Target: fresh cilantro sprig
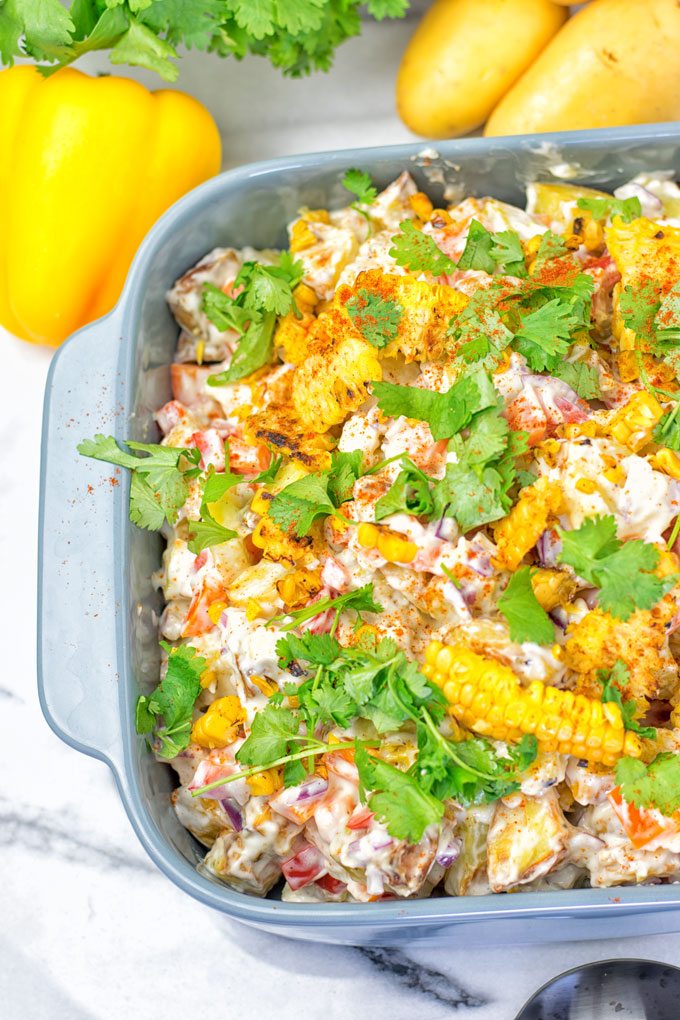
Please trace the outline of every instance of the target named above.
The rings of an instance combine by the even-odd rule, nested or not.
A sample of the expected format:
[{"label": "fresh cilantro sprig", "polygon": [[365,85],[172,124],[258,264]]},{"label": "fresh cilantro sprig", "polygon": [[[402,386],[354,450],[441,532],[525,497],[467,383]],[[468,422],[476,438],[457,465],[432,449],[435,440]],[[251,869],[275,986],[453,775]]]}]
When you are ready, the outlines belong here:
[{"label": "fresh cilantro sprig", "polygon": [[[308,606],[297,610],[290,610],[276,616],[269,621],[268,625],[273,625],[288,619],[280,628],[284,632],[300,626],[308,620],[328,610],[335,610],[335,626],[341,613],[350,609],[356,611],[359,623],[363,612],[381,613],[384,607],[374,600],[373,586],[372,582],[361,587],[347,592],[333,598],[327,597],[320,599]],[[332,634],[336,627],[331,627]]]},{"label": "fresh cilantro sprig", "polygon": [[671,752],[664,752],[657,755],[651,763],[647,765],[638,759],[625,756],[618,760],[616,767],[616,779],[624,800],[638,808],[649,808],[657,810],[666,816],[670,816],[680,809],[680,756]]},{"label": "fresh cilantro sprig", "polygon": [[584,362],[577,362],[561,361],[557,366],[551,369],[551,374],[565,382],[581,397],[586,400],[595,400],[602,398],[599,376],[596,368]]},{"label": "fresh cilantro sprig", "polygon": [[617,537],[616,520],[612,514],[585,519],[580,528],[569,531],[557,528],[563,546],[558,556],[559,561],[571,566],[580,577],[600,590],[599,607],[619,619],[626,620],[638,609],[651,609],[678,580],[676,575],[661,579],[652,572],[658,564],[659,551],[654,545],[638,540],[621,541]]},{"label": "fresh cilantro sprig", "polygon": [[189,480],[200,474],[199,462],[202,455],[197,448],[188,449],[127,441],[127,447],[146,455],[138,457],[125,451],[112,436],[97,435],[92,439],[83,440],[77,447],[79,454],[128,469],[132,472],[131,477],[129,515],[132,522],[141,528],[153,531],[160,530],[166,520],[174,522],[177,512],[188,498]]},{"label": "fresh cilantro sprig", "polygon": [[[428,825],[440,823],[445,809],[443,802],[422,788],[414,777],[377,758],[370,756],[365,748],[359,747],[355,754],[355,762],[359,773],[360,789],[360,798],[367,803],[378,819],[385,822],[389,833],[396,838],[405,840],[410,843],[418,843]],[[367,798],[366,789],[373,791]]]},{"label": "fresh cilantro sprig", "polygon": [[374,512],[375,521],[380,521],[389,516],[402,512],[415,516],[421,516],[430,517],[434,512],[434,503],[430,488],[431,479],[412,462],[409,457],[403,456],[402,461],[403,467],[388,491],[376,501]]},{"label": "fresh cilantro sprig", "polygon": [[474,370],[457,381],[444,393],[417,387],[400,385],[386,382],[373,382],[372,387],[373,394],[377,397],[379,410],[391,417],[403,416],[426,421],[435,440],[451,438],[469,424],[477,412],[496,406],[499,398],[487,373],[481,370]]},{"label": "fresh cilantro sprig", "polygon": [[342,181],[345,188],[357,197],[351,204],[351,208],[358,212],[370,223],[370,214],[363,206],[372,204],[376,199],[378,192],[368,173],[355,168],[349,168],[343,176]]},{"label": "fresh cilantro sprig", "polygon": [[148,696],[143,695],[138,698],[136,706],[136,731],[141,734],[151,734],[151,740],[154,751],[164,758],[173,758],[188,746],[190,740],[192,716],[195,702],[201,691],[200,679],[208,661],[196,653],[196,649],[187,645],[171,646],[161,641],[162,646],[168,654],[167,672],[152,694]]},{"label": "fresh cilantro sprig", "polygon": [[656,729],[652,727],[643,727],[636,721],[637,704],[634,699],[623,700],[622,692],[629,684],[629,672],[623,660],[617,659],[610,670],[599,670],[596,677],[603,686],[602,693],[602,701],[615,703],[620,709],[625,729],[637,733],[641,738],[656,739]]},{"label": "fresh cilantro sprig", "polygon": [[680,401],[669,411],[665,413],[653,430],[653,438],[656,443],[676,452],[680,452]]},{"label": "fresh cilantro sprig", "polygon": [[304,265],[283,250],[274,266],[252,261],[244,262],[232,286],[234,298],[208,282],[203,285],[203,312],[221,332],[231,328],[241,335],[227,370],[208,376],[208,384],[214,386],[236,381],[251,374],[271,361],[273,354],[273,335],[277,317],[292,311],[299,315],[292,292],[304,276]]},{"label": "fresh cilantro sprig", "polygon": [[[218,474],[211,464],[203,486],[200,513],[201,521],[189,521],[189,538],[188,547],[189,551],[198,554],[205,549],[228,541],[236,537],[237,532],[220,524],[215,519],[210,509],[210,505],[219,501],[233,486],[243,482],[243,476],[233,473],[228,469]],[[228,444],[225,444],[225,453],[227,465],[229,461]]]},{"label": "fresh cilantro sprig", "polygon": [[478,220],[473,219],[470,224],[464,250],[457,263],[457,269],[466,269],[481,270],[492,275],[496,270],[500,270],[511,276],[523,277],[527,275],[524,253],[520,237],[515,231],[509,230],[496,233],[489,232]]},{"label": "fresh cilantro sprig", "polygon": [[416,227],[412,220],[405,220],[400,223],[400,233],[392,238],[393,247],[389,251],[389,255],[401,266],[414,273],[429,272],[436,276],[452,272],[455,267],[454,261],[445,254],[438,246],[433,238]]},{"label": "fresh cilantro sprig", "polygon": [[385,347],[397,337],[401,320],[403,315],[403,305],[366,288],[360,288],[357,293],[347,303],[345,307],[354,325],[364,338],[376,348],[381,349]]},{"label": "fresh cilantro sprig", "polygon": [[[246,0],[119,0],[72,2],[67,10],[60,0],[42,0],[38,3],[11,1],[0,6],[0,61],[11,66],[15,58],[31,56],[43,69],[50,72],[75,61],[82,55],[95,50],[110,50],[110,62],[141,67],[159,74],[166,81],[176,81],[179,71],[174,61],[183,47],[241,59],[249,53],[265,57],[285,74],[296,78],[316,70],[328,71],[338,45],[361,32],[361,0],[306,0],[279,0],[275,3]],[[366,13],[377,20],[403,17],[409,5],[408,0],[366,0]]]},{"label": "fresh cilantro sprig", "polygon": [[534,268],[535,272],[539,270],[548,262],[566,255],[568,249],[563,238],[549,230],[541,236],[541,240],[537,251]]},{"label": "fresh cilantro sprig", "polygon": [[506,588],[498,600],[498,609],[508,622],[511,640],[518,642],[531,642],[541,645],[551,645],[555,638],[554,626],[548,615],[538,602],[532,584],[532,577],[536,570],[524,565],[511,576]]},{"label": "fresh cilantro sprig", "polygon": [[611,219],[615,216],[620,216],[624,223],[629,223],[634,219],[642,216],[642,207],[639,199],[636,195],[625,199],[618,199],[613,196],[594,197],[583,197],[578,199],[577,204],[578,208],[591,213],[594,219],[599,220]]}]

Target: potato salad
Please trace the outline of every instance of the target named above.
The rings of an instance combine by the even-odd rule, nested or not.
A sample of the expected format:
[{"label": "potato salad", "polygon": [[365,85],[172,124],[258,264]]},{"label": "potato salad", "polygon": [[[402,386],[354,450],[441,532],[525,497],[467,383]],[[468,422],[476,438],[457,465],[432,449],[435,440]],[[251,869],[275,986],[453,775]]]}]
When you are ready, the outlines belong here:
[{"label": "potato salad", "polygon": [[206,850],[199,868],[244,893],[300,902],[373,901],[397,897],[454,896],[678,881],[680,869],[680,190],[666,173],[642,175],[612,194],[561,183],[530,184],[525,210],[492,198],[471,198],[437,208],[406,171],[382,191],[359,169],[345,173],[346,207],[299,210],[285,251],[215,248],[173,285],[167,300],[181,330],[171,377],[172,399],[157,412],[161,443],[120,442],[101,434],[80,444],[81,453],[130,470],[130,520],[162,534],[167,544],[155,581],[163,596],[160,682],[137,700],[136,729],[179,779],[171,798],[178,818]]}]

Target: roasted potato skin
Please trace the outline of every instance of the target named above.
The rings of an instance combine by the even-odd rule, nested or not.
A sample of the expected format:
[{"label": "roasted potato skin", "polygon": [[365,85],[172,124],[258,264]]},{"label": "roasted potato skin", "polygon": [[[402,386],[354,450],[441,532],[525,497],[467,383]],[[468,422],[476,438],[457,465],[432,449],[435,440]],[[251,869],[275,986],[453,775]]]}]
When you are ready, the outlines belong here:
[{"label": "roasted potato skin", "polygon": [[549,43],[541,54],[499,103],[487,122],[485,135],[502,135],[605,127],[677,119],[680,115],[680,62],[677,57],[680,46],[680,9],[675,0],[598,0],[575,14]]},{"label": "roasted potato skin", "polygon": [[549,0],[436,0],[419,25],[404,54],[397,79],[397,108],[402,119],[414,133],[433,138],[452,137],[466,133],[482,125],[501,98],[527,68],[567,18],[567,11]]}]

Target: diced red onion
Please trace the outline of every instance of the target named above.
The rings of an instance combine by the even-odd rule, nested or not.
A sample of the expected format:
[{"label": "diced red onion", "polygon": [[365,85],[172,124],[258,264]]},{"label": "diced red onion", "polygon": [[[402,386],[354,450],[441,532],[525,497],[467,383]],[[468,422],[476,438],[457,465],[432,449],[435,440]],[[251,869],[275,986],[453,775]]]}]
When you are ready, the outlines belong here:
[{"label": "diced red onion", "polygon": [[297,789],[297,794],[294,802],[317,800],[324,795],[328,789],[328,784],[327,780],[319,776],[313,776],[303,782]]},{"label": "diced red onion", "polygon": [[232,825],[235,831],[238,832],[242,831],[243,827],[243,821],[241,813],[235,801],[230,797],[222,797],[220,802]]},{"label": "diced red onion", "polygon": [[460,840],[454,839],[443,848],[437,852],[435,859],[437,864],[445,868],[449,868],[460,855],[461,847]]}]

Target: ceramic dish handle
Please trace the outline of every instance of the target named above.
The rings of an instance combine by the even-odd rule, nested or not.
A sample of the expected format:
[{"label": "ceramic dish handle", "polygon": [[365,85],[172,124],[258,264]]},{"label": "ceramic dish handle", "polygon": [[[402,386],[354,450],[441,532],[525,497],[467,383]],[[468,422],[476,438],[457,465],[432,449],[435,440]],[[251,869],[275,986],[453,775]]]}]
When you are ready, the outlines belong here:
[{"label": "ceramic dish handle", "polygon": [[116,652],[117,607],[114,586],[114,493],[118,482],[113,468],[82,458],[75,449],[80,440],[100,432],[116,434],[116,385],[120,347],[120,313],[116,311],[81,330],[56,354],[47,380],[43,418],[39,555],[39,610],[38,669],[41,704],[45,717],[56,734],[75,748],[114,765],[119,761],[120,740]]}]

